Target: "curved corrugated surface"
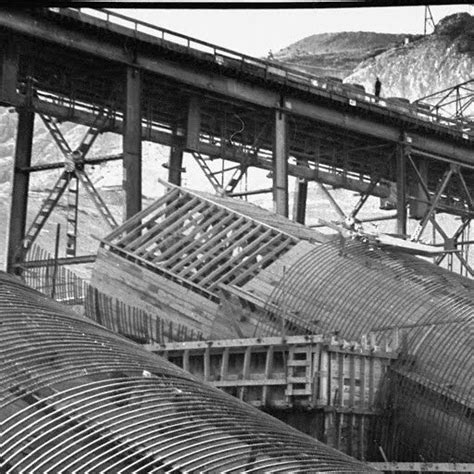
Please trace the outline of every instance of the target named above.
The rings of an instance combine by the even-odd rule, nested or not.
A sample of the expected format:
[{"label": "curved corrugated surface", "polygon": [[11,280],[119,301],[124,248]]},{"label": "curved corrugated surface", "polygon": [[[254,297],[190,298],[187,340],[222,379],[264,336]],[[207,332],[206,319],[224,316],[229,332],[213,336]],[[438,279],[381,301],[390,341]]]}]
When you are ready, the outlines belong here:
[{"label": "curved corrugated surface", "polygon": [[[342,245],[324,244],[309,252],[287,272],[269,300],[273,307],[270,317],[284,318],[288,332],[336,332],[345,338],[356,339],[372,331],[384,336],[394,328],[401,328],[402,341],[401,356],[392,369],[383,403],[389,412],[379,428],[380,442],[393,460],[474,461],[474,427],[472,418],[473,396],[473,357],[474,283],[420,259],[395,252],[387,252],[361,242],[351,241]],[[261,332],[267,334],[268,329],[262,320]]]},{"label": "curved corrugated surface", "polygon": [[367,466],[299,432],[263,413],[215,389],[204,385],[178,368],[103,328],[72,313],[4,274],[0,274],[0,417],[2,421],[2,445],[0,453],[0,471],[37,473],[52,472],[205,472],[365,472],[370,470]]}]

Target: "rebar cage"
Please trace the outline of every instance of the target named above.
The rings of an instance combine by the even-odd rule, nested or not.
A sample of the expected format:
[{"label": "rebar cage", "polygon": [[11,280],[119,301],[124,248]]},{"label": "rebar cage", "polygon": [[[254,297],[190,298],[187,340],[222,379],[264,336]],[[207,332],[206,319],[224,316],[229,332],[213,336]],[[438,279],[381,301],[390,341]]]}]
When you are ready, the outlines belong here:
[{"label": "rebar cage", "polygon": [[3,439],[0,454],[0,470],[10,473],[81,472],[258,472],[366,472],[371,470],[368,466],[322,444],[242,402],[200,382],[192,376],[127,340],[80,316],[58,303],[25,286],[13,277],[2,273],[0,277],[1,351],[0,415]]}]

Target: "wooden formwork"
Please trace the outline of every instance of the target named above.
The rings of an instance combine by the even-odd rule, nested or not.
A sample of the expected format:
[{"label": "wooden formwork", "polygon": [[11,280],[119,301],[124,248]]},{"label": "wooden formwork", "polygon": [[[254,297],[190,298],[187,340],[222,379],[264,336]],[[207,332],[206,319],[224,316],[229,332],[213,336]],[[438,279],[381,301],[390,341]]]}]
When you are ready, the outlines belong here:
[{"label": "wooden formwork", "polygon": [[284,338],[278,337],[173,343],[162,345],[147,345],[146,348],[160,355],[211,384],[255,406],[270,412],[279,418],[347,453],[363,459],[367,449],[367,439],[373,417],[378,415],[376,402],[381,381],[392,359],[397,357],[396,348],[375,346],[365,339],[359,343],[349,343],[345,341],[321,336],[291,336]]}]

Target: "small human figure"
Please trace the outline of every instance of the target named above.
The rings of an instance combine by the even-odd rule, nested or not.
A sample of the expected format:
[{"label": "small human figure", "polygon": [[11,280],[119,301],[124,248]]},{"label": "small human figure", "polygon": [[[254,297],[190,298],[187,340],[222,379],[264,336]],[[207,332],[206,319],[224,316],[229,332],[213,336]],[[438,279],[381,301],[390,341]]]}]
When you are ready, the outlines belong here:
[{"label": "small human figure", "polygon": [[274,58],[274,56],[272,50],[270,49],[268,53],[267,58],[269,60],[273,60]]},{"label": "small human figure", "polygon": [[374,90],[375,95],[377,99],[377,101],[380,96],[381,86],[381,82],[379,78],[377,76],[376,78]]}]

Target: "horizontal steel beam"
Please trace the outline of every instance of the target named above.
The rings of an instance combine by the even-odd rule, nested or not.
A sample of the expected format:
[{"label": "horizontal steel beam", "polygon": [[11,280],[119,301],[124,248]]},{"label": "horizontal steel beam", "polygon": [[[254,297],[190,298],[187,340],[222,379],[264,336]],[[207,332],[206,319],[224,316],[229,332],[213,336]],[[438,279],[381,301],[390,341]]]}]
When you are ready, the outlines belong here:
[{"label": "horizontal steel beam", "polygon": [[[26,11],[2,11],[0,18],[0,26],[14,32],[47,41],[110,61],[143,69],[159,76],[163,76],[204,91],[208,95],[215,95],[237,100],[266,108],[276,108],[280,102],[280,91],[273,90],[202,69],[200,70],[188,62],[180,64],[149,53],[137,52],[136,58],[132,58],[121,44],[115,44],[103,38],[90,37],[84,32],[38,20],[34,21]],[[398,124],[391,125],[381,123],[380,117],[375,115],[372,119],[358,115],[356,106],[344,111],[299,99],[286,91],[285,103],[292,109],[285,111],[298,115],[366,135],[394,142],[399,142],[404,125]],[[421,150],[458,163],[474,165],[473,144],[448,142],[432,136],[425,136],[410,132],[411,145]]]},{"label": "horizontal steel beam", "polygon": [[[325,184],[351,190],[357,192],[364,193],[368,190],[370,183],[323,171],[311,169],[307,167],[289,164],[288,169],[289,175],[299,178],[303,178],[312,181],[319,181]],[[199,142],[197,146],[198,150],[188,148],[184,148],[185,152],[199,151],[201,153],[239,163],[244,163],[262,169],[272,170],[272,165],[270,161],[258,156],[250,156],[237,148],[225,149],[218,145],[203,142]],[[63,120],[73,121],[85,125],[93,125],[96,119],[96,115],[82,110],[72,111],[67,107],[39,100],[35,98],[32,103],[36,112],[48,114]],[[157,130],[142,127],[142,139],[168,146],[172,146],[173,139],[172,134]],[[388,197],[390,192],[388,186],[379,184],[372,190],[371,194],[378,197]],[[108,129],[111,132],[121,134],[123,130],[123,121],[118,117]],[[20,98],[18,106],[24,105],[24,99]]]},{"label": "horizontal steel beam", "polygon": [[474,463],[450,463],[446,462],[442,463],[430,462],[369,462],[368,464],[372,467],[381,471],[388,472],[394,471],[413,472],[467,472],[471,473],[474,472]]},{"label": "horizontal steel beam", "polygon": [[85,256],[68,257],[64,257],[56,259],[58,260],[52,259],[40,260],[26,261],[15,264],[14,266],[20,268],[25,269],[45,267],[46,266],[63,265],[82,264],[95,262],[96,258],[96,255],[83,255]]},{"label": "horizontal steel beam", "polygon": [[[24,172],[32,172],[63,168],[65,166],[65,162],[56,162],[54,163],[34,165],[29,167],[25,167],[19,168],[19,171]],[[79,164],[88,165],[92,165],[99,164],[105,162],[119,160],[123,158],[123,154],[115,154],[117,155],[112,155],[101,157],[84,160]]]}]

